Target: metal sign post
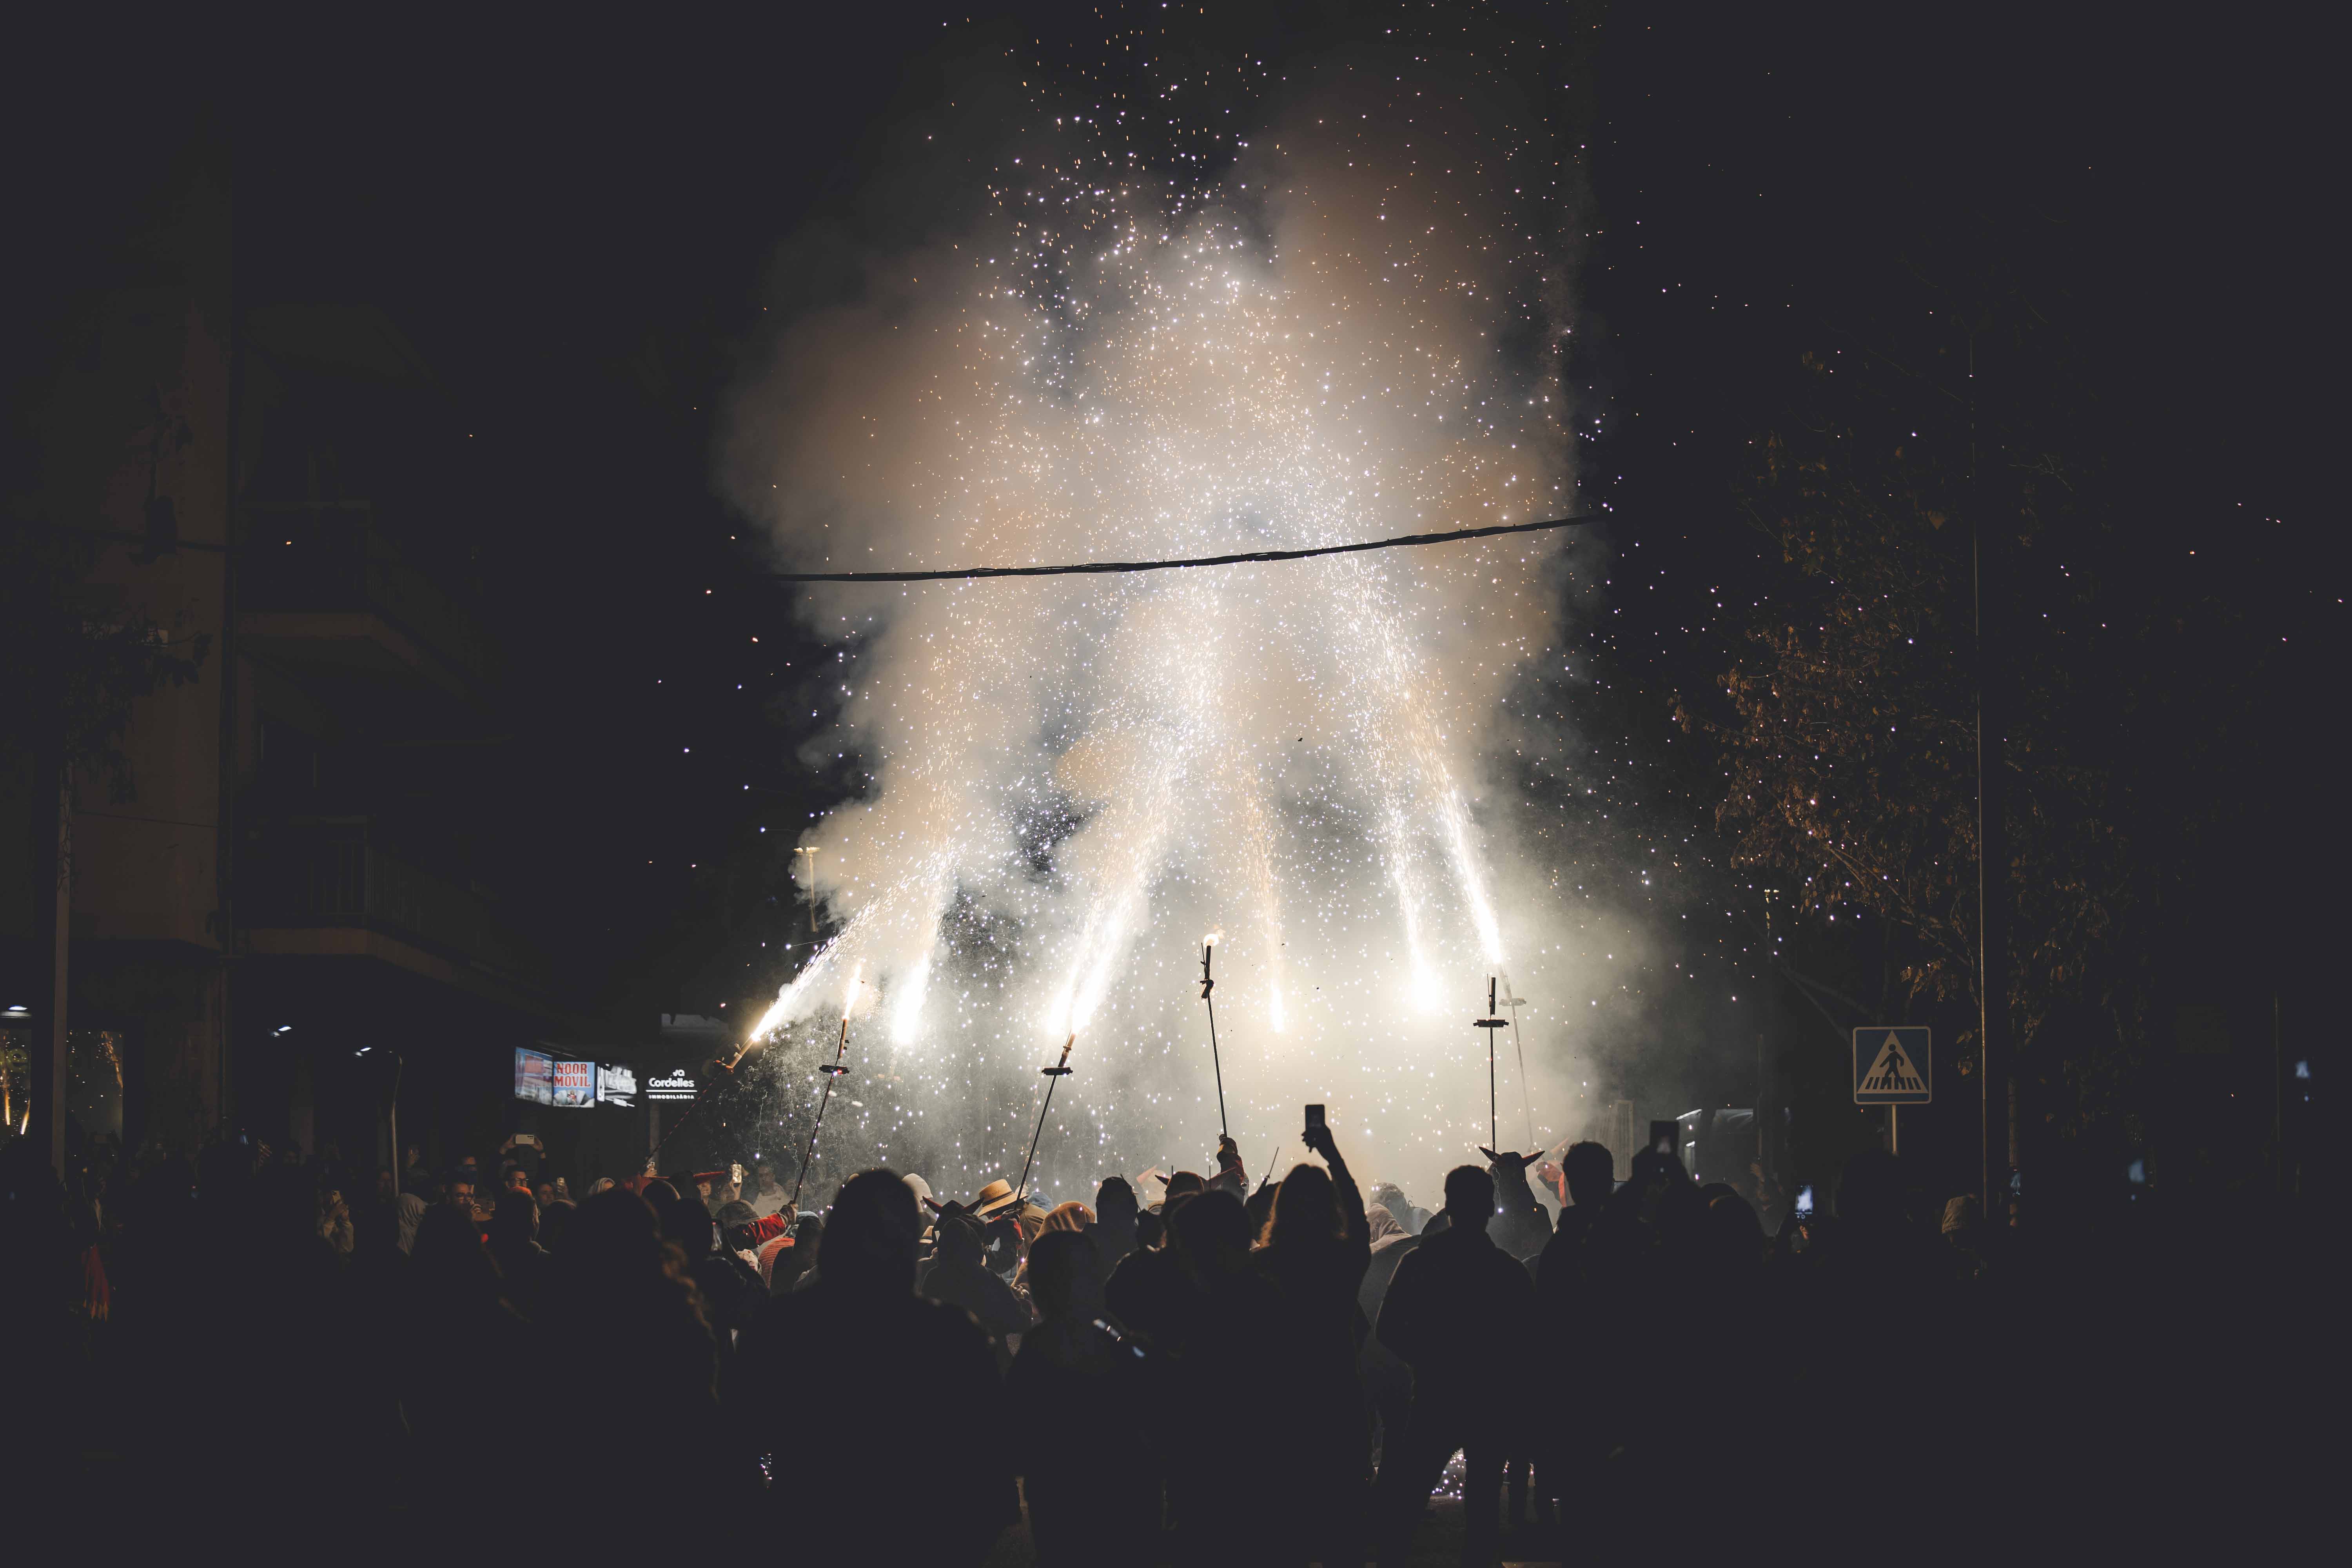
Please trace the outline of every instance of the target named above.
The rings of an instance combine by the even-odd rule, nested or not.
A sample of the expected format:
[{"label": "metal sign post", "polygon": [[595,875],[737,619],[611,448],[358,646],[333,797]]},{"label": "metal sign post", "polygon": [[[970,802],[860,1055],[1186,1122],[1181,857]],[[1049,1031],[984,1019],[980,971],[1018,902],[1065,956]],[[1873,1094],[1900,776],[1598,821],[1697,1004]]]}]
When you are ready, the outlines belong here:
[{"label": "metal sign post", "polygon": [[1854,1102],[1859,1105],[1883,1104],[1888,1108],[1888,1152],[1898,1152],[1899,1106],[1929,1103],[1932,1100],[1931,1030],[1924,1026],[1873,1026],[1853,1030]]}]

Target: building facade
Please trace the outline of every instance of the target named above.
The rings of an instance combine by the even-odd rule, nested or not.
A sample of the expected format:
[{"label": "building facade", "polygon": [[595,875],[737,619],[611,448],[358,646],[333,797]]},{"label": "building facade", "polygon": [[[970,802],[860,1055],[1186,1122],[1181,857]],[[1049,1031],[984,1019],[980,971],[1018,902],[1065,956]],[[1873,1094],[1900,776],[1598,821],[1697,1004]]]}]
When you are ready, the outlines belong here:
[{"label": "building facade", "polygon": [[[121,747],[132,789],[124,799],[96,777],[73,780],[68,832],[67,1020],[76,1043],[104,1038],[114,1067],[75,1059],[72,1138],[105,1134],[189,1151],[232,1131],[364,1164],[394,1160],[392,1128],[438,1164],[467,1151],[488,1158],[529,1113],[511,1100],[513,1049],[550,1036],[593,1040],[602,1030],[558,1004],[545,958],[501,910],[496,853],[518,790],[481,547],[486,509],[459,410],[389,320],[371,309],[247,300],[237,285],[232,199],[226,176],[198,160],[69,330],[69,351],[37,399],[42,473],[18,508],[104,537],[87,590],[116,614],[151,623],[178,648],[204,650],[194,679],[137,700]],[[38,918],[39,805],[18,791],[9,813],[34,825],[0,868],[12,891],[0,944],[7,984],[45,1015],[51,954]],[[85,1084],[110,1070],[119,1079],[111,1101]]]}]

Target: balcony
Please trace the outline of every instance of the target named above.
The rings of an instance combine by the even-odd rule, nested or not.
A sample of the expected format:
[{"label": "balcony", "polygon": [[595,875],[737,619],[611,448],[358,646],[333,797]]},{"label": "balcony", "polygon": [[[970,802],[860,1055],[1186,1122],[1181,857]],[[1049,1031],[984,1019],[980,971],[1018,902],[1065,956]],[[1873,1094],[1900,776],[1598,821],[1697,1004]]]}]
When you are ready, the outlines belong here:
[{"label": "balcony", "polygon": [[237,636],[245,649],[291,665],[403,682],[423,680],[464,701],[478,698],[495,674],[495,647],[475,616],[421,570],[401,560],[370,501],[247,507],[246,545],[238,582]]},{"label": "balcony", "polygon": [[533,1004],[545,969],[538,954],[499,921],[482,897],[373,844],[365,820],[273,824],[247,853],[240,921],[255,952],[288,956],[354,956],[376,958],[434,978],[528,1005]]}]

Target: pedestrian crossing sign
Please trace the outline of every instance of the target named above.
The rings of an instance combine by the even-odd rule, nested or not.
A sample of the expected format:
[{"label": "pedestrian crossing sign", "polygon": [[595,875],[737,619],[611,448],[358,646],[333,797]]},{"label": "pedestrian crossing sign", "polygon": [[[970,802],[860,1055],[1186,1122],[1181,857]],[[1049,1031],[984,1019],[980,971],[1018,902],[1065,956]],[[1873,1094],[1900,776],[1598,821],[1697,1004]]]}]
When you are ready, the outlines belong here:
[{"label": "pedestrian crossing sign", "polygon": [[1853,1029],[1854,1103],[1867,1105],[1923,1104],[1932,1100],[1930,1029],[1923,1026],[1879,1026]]}]

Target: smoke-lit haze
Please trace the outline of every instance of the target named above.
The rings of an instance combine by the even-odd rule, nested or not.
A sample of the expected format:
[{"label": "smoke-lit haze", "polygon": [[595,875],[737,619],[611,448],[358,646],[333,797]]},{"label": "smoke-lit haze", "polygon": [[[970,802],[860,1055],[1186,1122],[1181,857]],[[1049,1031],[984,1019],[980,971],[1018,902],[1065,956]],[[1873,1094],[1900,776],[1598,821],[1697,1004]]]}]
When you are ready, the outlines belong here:
[{"label": "smoke-lit haze", "polygon": [[[1488,1136],[1484,1039],[1472,1028],[1493,973],[1530,996],[1568,997],[1596,960],[1559,911],[1552,860],[1531,869],[1496,755],[1526,741],[1503,710],[1511,684],[1559,653],[1568,536],[1540,533],[1298,563],[1131,575],[811,590],[802,606],[817,631],[858,638],[838,666],[843,722],[820,745],[865,761],[872,784],[810,826],[818,892],[840,931],[767,1011],[768,1071],[797,1083],[850,1003],[866,1136],[951,1191],[1021,1169],[1048,1061],[1077,1036],[1037,1157],[1042,1189],[1087,1196],[1099,1175],[1166,1162],[1204,1169],[1218,1121],[1198,962],[1213,931],[1225,1101],[1255,1174],[1319,1100],[1361,1170],[1428,1187]],[[1333,543],[1568,514],[1575,503],[1559,375],[1569,260],[1556,243],[1560,172],[1461,74],[1334,65],[1221,148],[1214,181],[1188,185],[1148,168],[1089,110],[1028,96],[1030,123],[997,149],[937,151],[915,184],[968,180],[977,219],[914,247],[866,254],[852,301],[803,314],[732,412],[728,485],[793,564],[847,571],[1157,558]],[[1579,1125],[1560,1099],[1577,1068],[1527,1013],[1539,1138]],[[1502,1145],[1528,1142],[1509,1033],[1502,1036]]]}]

